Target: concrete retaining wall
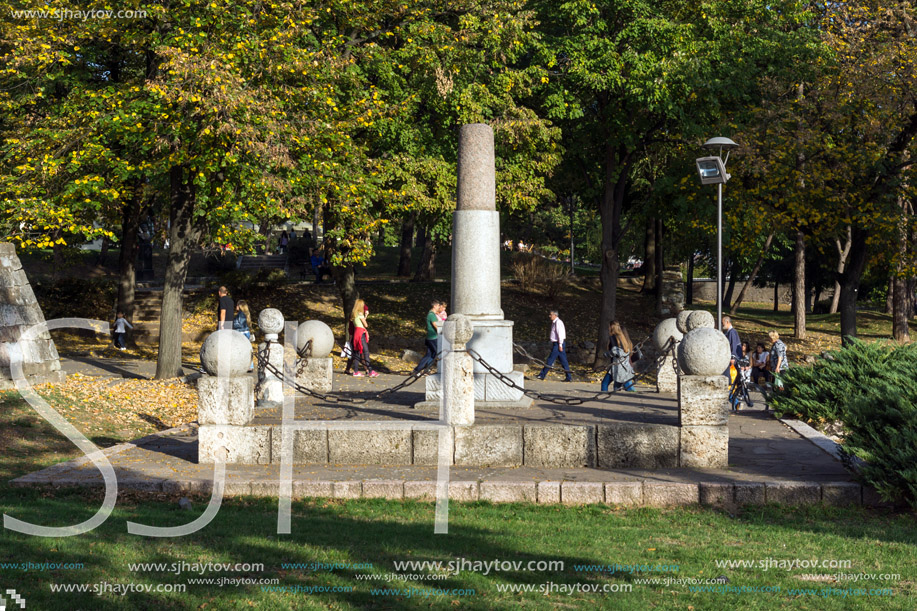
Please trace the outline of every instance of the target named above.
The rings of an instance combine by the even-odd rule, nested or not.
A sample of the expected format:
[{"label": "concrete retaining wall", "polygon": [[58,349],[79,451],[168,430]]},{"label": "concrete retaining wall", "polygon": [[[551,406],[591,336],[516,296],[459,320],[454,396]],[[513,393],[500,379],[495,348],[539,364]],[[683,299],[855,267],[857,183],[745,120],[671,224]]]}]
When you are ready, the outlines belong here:
[{"label": "concrete retaining wall", "polygon": [[[600,468],[662,469],[682,466],[682,429],[672,425],[626,423],[601,425],[525,424],[510,423],[447,427],[446,432],[450,464],[474,467]],[[438,464],[438,432],[422,425],[413,428],[374,430],[369,422],[366,430],[350,429],[314,429],[293,431],[293,464],[339,464],[400,466],[415,465],[432,466]],[[201,424],[199,434],[199,463],[211,463],[229,456],[232,464],[280,464],[281,430],[279,426],[220,426]]]}]

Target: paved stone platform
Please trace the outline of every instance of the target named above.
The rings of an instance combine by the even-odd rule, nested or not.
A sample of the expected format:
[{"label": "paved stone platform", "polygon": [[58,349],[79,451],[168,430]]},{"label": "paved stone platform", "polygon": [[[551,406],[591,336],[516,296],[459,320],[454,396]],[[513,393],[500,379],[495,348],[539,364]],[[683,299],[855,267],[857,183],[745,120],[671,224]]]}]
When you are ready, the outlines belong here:
[{"label": "paved stone platform", "polygon": [[[516,501],[566,504],[601,503],[639,506],[658,506],[700,504],[723,506],[777,502],[788,504],[880,504],[873,490],[860,486],[831,453],[823,438],[817,446],[809,432],[804,435],[760,409],[764,404],[758,395],[755,409],[731,413],[728,469],[542,468],[525,462],[515,467],[449,467],[449,493],[452,500]],[[193,423],[105,450],[116,472],[121,489],[170,494],[208,494],[212,486],[214,465],[198,464],[197,424]],[[369,465],[292,465],[294,497],[433,499],[438,472],[434,464],[395,466]],[[579,406],[561,406],[538,402],[528,410],[479,410],[477,422],[493,424],[512,422],[520,424],[545,423],[600,425],[607,423],[677,424],[677,406],[674,396],[657,394],[644,387],[640,392],[618,394]],[[407,390],[388,397],[386,403],[374,400],[360,406],[335,404],[300,397],[295,404],[297,419],[326,420],[330,428],[349,425],[359,428],[364,420],[385,421],[391,426],[422,424],[438,419],[435,410],[417,410],[410,407],[423,392]],[[280,488],[280,464],[227,465],[226,495],[278,496]],[[101,475],[87,458],[78,458],[14,480],[16,486],[103,486]],[[335,375],[335,387],[350,395],[370,396],[404,378],[386,375],[372,379]],[[598,385],[536,381],[526,382],[529,388],[569,396],[593,396]],[[278,410],[263,410],[257,417],[264,422],[279,422]]]}]

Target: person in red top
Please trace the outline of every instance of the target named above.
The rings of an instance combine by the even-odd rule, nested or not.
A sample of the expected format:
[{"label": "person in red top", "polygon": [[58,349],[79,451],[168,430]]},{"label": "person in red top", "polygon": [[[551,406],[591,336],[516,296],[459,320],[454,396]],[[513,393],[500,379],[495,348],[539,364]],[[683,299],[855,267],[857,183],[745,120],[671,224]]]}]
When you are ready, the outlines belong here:
[{"label": "person in red top", "polygon": [[[363,366],[366,373],[369,377],[377,377],[378,373],[371,368],[368,342],[369,338],[366,321],[369,310],[362,299],[357,299],[352,310],[351,321],[353,328],[353,338],[352,343],[354,356]],[[365,375],[354,366],[353,376],[358,377]]]}]

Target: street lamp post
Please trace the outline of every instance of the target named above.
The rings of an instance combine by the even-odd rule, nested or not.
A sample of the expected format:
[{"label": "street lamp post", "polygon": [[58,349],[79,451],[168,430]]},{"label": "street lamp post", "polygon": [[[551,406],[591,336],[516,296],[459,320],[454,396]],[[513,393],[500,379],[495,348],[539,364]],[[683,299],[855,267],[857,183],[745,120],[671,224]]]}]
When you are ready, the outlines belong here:
[{"label": "street lamp post", "polygon": [[[726,164],[730,152],[739,146],[729,138],[721,137],[715,137],[704,142],[703,149],[718,150],[718,155],[698,158],[696,162],[698,173],[702,184],[717,184],[718,190],[717,225],[717,313],[716,324],[718,330],[722,330],[722,282],[723,278],[722,261],[722,198],[723,186],[731,177],[726,171]],[[722,151],[726,150],[726,159],[722,158]]]}]

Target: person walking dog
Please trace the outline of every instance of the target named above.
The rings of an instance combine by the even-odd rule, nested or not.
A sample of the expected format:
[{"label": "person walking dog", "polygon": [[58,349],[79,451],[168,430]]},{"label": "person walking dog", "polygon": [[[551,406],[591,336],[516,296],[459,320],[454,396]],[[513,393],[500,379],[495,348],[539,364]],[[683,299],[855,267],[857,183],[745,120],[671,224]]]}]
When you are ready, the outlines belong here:
[{"label": "person walking dog", "polygon": [[549,336],[552,343],[552,350],[545,366],[536,378],[543,381],[553,364],[559,358],[565,374],[564,382],[572,382],[572,378],[567,357],[567,351],[565,327],[556,310],[551,310],[549,316],[552,323]]}]

